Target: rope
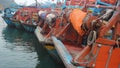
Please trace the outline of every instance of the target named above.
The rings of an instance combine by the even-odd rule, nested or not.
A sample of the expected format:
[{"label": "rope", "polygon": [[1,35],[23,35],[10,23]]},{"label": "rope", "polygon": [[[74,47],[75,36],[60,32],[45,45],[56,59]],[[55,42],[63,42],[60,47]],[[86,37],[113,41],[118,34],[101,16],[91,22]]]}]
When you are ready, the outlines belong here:
[{"label": "rope", "polygon": [[[90,61],[89,59],[88,64],[93,61],[95,62],[93,63],[96,63],[96,59],[100,50],[101,44],[98,44],[98,48],[96,54],[93,56],[93,54],[92,54],[94,49],[94,47],[92,47],[92,49],[89,55],[91,55],[94,57],[91,59],[89,57]],[[95,65],[96,64],[93,64],[93,68]],[[89,67],[89,66],[88,65],[88,67]]]},{"label": "rope", "polygon": [[[96,59],[98,55],[100,48],[102,45],[100,44],[98,44],[98,47],[97,52],[93,59],[94,61],[94,63],[96,63]],[[96,64],[93,64],[93,68],[95,65]]]},{"label": "rope", "polygon": [[[103,16],[107,15],[106,16],[112,11],[109,11],[109,12],[103,15],[97,19],[96,20],[103,18]],[[118,2],[116,6],[116,8],[119,7],[120,3],[120,1],[118,0]]]},{"label": "rope", "polygon": [[93,44],[96,39],[96,34],[97,36],[96,31],[91,31],[88,36],[87,41],[87,45],[89,45]]},{"label": "rope", "polygon": [[[89,57],[87,60],[89,61],[83,62],[77,62],[76,60],[81,56],[81,52],[78,58],[78,56],[75,58],[75,62],[73,63],[80,64],[88,64],[92,61],[95,61],[96,63],[96,58],[98,55],[101,45],[102,44],[98,44],[98,48],[96,54],[95,53],[94,57],[92,53],[93,53],[94,47],[93,45],[92,48],[90,52],[87,56],[82,59],[86,59],[84,58]],[[94,58],[90,59],[90,55],[91,56],[93,56],[93,57]]]},{"label": "rope", "polygon": [[[89,45],[93,44],[96,38],[96,31],[91,31],[89,35],[87,41],[88,46]],[[98,56],[92,57],[94,58],[90,61],[86,62],[77,62],[77,60],[81,55],[81,53],[79,54],[75,57],[75,63],[86,64],[87,64],[93,60],[93,59],[97,57]],[[89,54],[89,55],[92,54],[93,50],[94,50],[94,46],[92,46],[92,48]],[[91,35],[93,37],[91,41],[90,42]],[[92,33],[93,33],[93,34],[92,35]]]},{"label": "rope", "polygon": [[95,19],[95,21],[102,19],[103,19],[108,16],[112,11],[113,13],[113,10],[109,9],[108,9],[106,13],[99,17],[100,18]]},{"label": "rope", "polygon": [[[62,11],[61,22],[59,23],[63,24],[63,16],[65,12],[63,11],[65,10],[62,10],[63,12]],[[60,24],[60,26],[61,26],[61,25]]]}]

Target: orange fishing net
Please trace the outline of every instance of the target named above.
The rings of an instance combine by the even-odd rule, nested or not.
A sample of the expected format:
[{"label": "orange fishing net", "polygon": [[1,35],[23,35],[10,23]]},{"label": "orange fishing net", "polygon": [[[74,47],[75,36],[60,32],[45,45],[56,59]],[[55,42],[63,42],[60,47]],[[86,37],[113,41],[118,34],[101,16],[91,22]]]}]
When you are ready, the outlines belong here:
[{"label": "orange fishing net", "polygon": [[85,18],[86,14],[86,13],[79,9],[74,9],[70,14],[70,19],[71,23],[74,28],[78,33],[79,34],[82,36],[84,33],[84,32],[81,27],[83,19]]}]

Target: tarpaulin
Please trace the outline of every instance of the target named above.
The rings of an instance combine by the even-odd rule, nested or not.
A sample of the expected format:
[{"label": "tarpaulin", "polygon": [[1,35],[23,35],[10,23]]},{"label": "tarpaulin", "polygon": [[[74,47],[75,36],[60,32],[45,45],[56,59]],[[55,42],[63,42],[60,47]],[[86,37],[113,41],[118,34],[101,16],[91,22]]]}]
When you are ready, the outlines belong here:
[{"label": "tarpaulin", "polygon": [[74,9],[70,14],[70,20],[73,26],[73,27],[78,33],[79,34],[82,36],[84,33],[84,32],[81,27],[83,20],[85,17],[87,13],[82,11],[83,10],[78,9]]}]

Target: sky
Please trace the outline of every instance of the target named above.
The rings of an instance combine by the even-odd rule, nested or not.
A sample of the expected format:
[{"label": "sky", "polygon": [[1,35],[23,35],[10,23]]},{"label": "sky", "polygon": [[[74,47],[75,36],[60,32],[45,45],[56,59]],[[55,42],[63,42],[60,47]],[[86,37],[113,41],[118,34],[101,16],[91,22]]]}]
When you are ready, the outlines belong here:
[{"label": "sky", "polygon": [[[19,5],[22,5],[29,6],[34,3],[35,3],[35,0],[15,0],[13,1]],[[51,3],[56,3],[57,1],[61,1],[62,2],[64,0],[37,0],[37,2],[41,4],[42,2],[42,4]]]},{"label": "sky", "polygon": [[[3,8],[10,7],[11,4],[15,4],[15,3],[19,5],[26,6],[30,6],[31,4],[35,4],[35,0],[0,0],[0,7],[2,4]],[[48,2],[50,6],[50,3],[56,3],[56,2],[60,0],[55,0],[51,1],[53,0],[36,0],[41,4],[48,4]],[[59,1],[63,1],[61,0]]]}]

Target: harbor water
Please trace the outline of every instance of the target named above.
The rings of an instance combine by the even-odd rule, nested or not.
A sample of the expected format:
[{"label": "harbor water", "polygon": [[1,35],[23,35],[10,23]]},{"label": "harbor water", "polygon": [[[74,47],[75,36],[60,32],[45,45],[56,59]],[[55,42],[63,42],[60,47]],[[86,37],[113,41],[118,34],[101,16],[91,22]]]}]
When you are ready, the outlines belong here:
[{"label": "harbor water", "polygon": [[43,48],[43,47],[38,41],[35,35],[33,34],[35,33],[30,33],[20,30],[19,30],[15,28],[11,28],[6,25],[4,21],[1,17],[0,15],[0,68],[64,68],[64,65],[62,64],[55,63],[57,62],[50,56],[45,48]]}]

